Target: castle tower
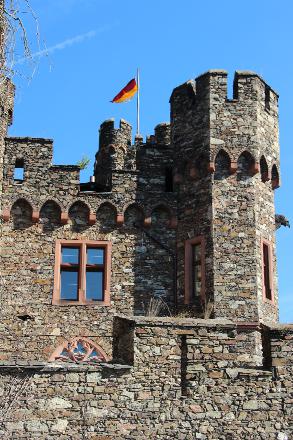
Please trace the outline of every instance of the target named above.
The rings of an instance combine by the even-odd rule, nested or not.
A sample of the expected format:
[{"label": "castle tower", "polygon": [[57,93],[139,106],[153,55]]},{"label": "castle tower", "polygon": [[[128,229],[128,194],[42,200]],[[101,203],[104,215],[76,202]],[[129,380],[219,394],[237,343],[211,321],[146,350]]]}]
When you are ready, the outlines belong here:
[{"label": "castle tower", "polygon": [[207,314],[239,321],[275,321],[278,317],[278,300],[276,267],[274,191],[279,185],[278,96],[256,73],[241,70],[235,73],[233,99],[227,99],[227,72],[219,70],[212,70],[176,88],[171,95],[171,128],[176,170],[175,174],[176,190],[178,194],[178,231],[177,238],[178,260],[178,284],[182,302],[193,305],[197,310],[204,309]]},{"label": "castle tower", "polygon": [[119,128],[114,128],[114,119],[109,119],[101,124],[99,132],[99,150],[96,154],[95,158],[94,173],[96,185],[99,190],[106,191],[111,191],[117,189],[121,183],[121,173],[126,170],[130,171],[134,169],[136,156],[135,149],[131,147],[131,138],[132,128],[128,122],[122,119],[121,118]]}]

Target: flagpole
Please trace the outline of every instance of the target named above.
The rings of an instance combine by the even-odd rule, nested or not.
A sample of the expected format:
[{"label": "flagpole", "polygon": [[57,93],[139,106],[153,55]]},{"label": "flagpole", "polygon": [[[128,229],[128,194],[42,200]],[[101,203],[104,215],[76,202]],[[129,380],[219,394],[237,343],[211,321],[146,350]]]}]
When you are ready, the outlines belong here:
[{"label": "flagpole", "polygon": [[140,90],[139,73],[139,68],[137,68],[137,89],[138,87],[137,94],[137,135],[141,134],[140,133]]}]

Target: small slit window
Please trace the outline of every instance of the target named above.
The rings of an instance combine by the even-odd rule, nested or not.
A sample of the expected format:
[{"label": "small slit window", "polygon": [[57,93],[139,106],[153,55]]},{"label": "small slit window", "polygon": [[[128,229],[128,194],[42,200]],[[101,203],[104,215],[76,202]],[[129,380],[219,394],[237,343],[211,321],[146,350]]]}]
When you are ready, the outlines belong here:
[{"label": "small slit window", "polygon": [[266,84],[265,89],[265,109],[270,110],[270,86],[269,88]]},{"label": "small slit window", "polygon": [[265,300],[273,301],[272,282],[272,277],[271,256],[271,247],[269,243],[263,242],[262,245],[263,268],[263,295]]},{"label": "small slit window", "polygon": [[77,304],[98,303],[108,305],[109,301],[110,254],[110,242],[77,241],[67,241],[63,240],[57,242],[56,251],[55,280],[55,286],[53,298],[53,304],[59,304],[66,303]]},{"label": "small slit window", "polygon": [[16,159],[15,163],[14,174],[14,181],[15,183],[20,184],[24,181],[24,160],[22,159]]},{"label": "small slit window", "polygon": [[185,246],[185,304],[196,303],[203,303],[205,300],[205,245],[204,238],[200,236],[193,239],[186,241]]},{"label": "small slit window", "polygon": [[165,192],[173,192],[173,168],[171,167],[167,167],[165,170]]},{"label": "small slit window", "polygon": [[195,299],[199,297],[200,297],[201,291],[201,281],[202,275],[201,273],[202,249],[201,243],[196,243],[191,245],[192,254],[191,259],[192,257],[192,298]]}]

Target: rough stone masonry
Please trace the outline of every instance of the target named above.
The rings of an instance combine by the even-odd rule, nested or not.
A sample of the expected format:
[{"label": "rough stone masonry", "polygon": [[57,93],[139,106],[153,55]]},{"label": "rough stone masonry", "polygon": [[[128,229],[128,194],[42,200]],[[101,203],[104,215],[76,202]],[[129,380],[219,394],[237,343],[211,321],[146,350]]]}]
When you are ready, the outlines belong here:
[{"label": "rough stone masonry", "polygon": [[293,395],[292,374],[293,352],[293,325],[278,324],[278,295],[276,266],[274,192],[279,186],[278,95],[260,76],[250,71],[239,71],[235,74],[233,99],[227,99],[227,72],[213,69],[173,90],[171,97],[171,122],[159,124],[145,142],[138,135],[132,143],[131,125],[121,119],[118,129],[110,118],[101,125],[93,176],[89,183],[80,183],[78,165],[52,165],[53,143],[51,139],[7,137],[7,128],[12,123],[14,88],[9,80],[2,78],[0,85],[1,121],[0,126],[1,292],[0,349],[0,437],[4,439],[206,439],[210,440],[243,439],[291,439],[293,431]]}]

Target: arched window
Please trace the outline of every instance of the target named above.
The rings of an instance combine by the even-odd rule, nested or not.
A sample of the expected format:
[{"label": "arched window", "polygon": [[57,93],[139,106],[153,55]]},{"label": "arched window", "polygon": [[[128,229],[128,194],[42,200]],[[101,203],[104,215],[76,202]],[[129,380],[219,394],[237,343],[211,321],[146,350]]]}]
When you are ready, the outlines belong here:
[{"label": "arched window", "polygon": [[23,158],[17,158],[15,162],[14,175],[14,182],[18,184],[21,184],[24,180],[24,162]]},{"label": "arched window", "polygon": [[60,225],[61,219],[61,209],[59,205],[55,202],[50,200],[50,201],[45,202],[45,203],[42,207],[40,213],[40,221],[43,225],[44,230],[51,230]]},{"label": "arched window", "polygon": [[237,179],[240,180],[248,180],[253,174],[253,170],[255,163],[255,161],[253,157],[249,152],[245,151],[239,156],[237,164]]},{"label": "arched window", "polygon": [[272,168],[271,177],[272,175],[272,186],[274,190],[280,186],[279,177],[279,173],[276,165],[274,164]]},{"label": "arched window", "polygon": [[32,224],[32,211],[33,211],[31,206],[27,201],[23,199],[18,199],[13,205],[11,210],[11,214],[13,221],[14,229],[24,229],[30,227]]},{"label": "arched window", "polygon": [[97,221],[97,224],[102,228],[108,229],[112,229],[116,226],[117,212],[116,208],[110,203],[106,202],[102,204],[101,204],[97,211],[96,217]]},{"label": "arched window", "polygon": [[215,161],[215,170],[214,179],[217,180],[222,180],[226,178],[230,175],[230,171],[231,161],[229,156],[228,153],[223,150],[220,150],[217,155]]},{"label": "arched window", "polygon": [[268,182],[268,166],[266,160],[264,156],[262,156],[260,160],[260,165],[261,179],[264,184],[267,180]]},{"label": "arched window", "polygon": [[102,348],[97,345],[90,340],[86,338],[81,337],[77,337],[69,341],[66,341],[56,349],[48,361],[74,362],[77,363],[91,363],[106,362],[108,358]]},{"label": "arched window", "polygon": [[77,201],[70,207],[69,212],[69,218],[71,219],[74,229],[78,229],[79,230],[88,226],[90,210],[86,204],[80,201]]},{"label": "arched window", "polygon": [[144,216],[143,212],[141,208],[135,204],[131,204],[133,205],[128,206],[124,214],[124,225],[130,228],[141,226],[143,224]]}]

